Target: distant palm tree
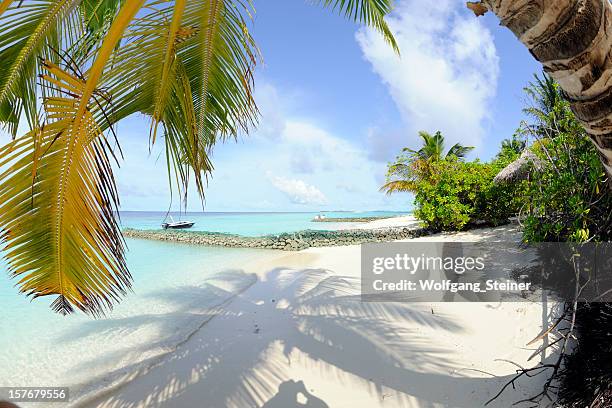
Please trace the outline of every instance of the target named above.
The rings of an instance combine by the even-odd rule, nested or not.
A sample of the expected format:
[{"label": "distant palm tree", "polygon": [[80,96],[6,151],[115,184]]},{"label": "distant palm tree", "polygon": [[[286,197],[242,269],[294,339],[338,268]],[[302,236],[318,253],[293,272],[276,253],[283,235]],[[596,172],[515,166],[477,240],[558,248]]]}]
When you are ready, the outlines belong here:
[{"label": "distant palm tree", "polygon": [[526,125],[525,133],[534,133],[537,138],[553,138],[560,133],[566,130],[565,125],[560,119],[565,116],[565,112],[559,110],[570,110],[570,105],[565,100],[561,89],[559,85],[551,76],[544,72],[541,78],[538,74],[534,74],[534,81],[531,81],[524,89],[525,94],[529,97],[529,106],[522,111],[536,121],[533,125]]},{"label": "distant palm tree", "polygon": [[527,145],[527,140],[519,138],[515,136],[510,139],[505,139],[502,141],[501,148],[503,150],[511,151],[517,154],[521,153],[526,149]]},{"label": "distant palm tree", "polygon": [[497,154],[495,158],[498,160],[512,160],[523,153],[528,147],[528,142],[527,137],[522,134],[522,131],[519,131],[512,136],[512,138],[507,138],[502,141],[500,150]]},{"label": "distant palm tree", "polygon": [[561,89],[551,76],[544,72],[541,78],[538,74],[534,74],[534,81],[530,82],[524,89],[524,92],[531,98],[534,103],[529,107],[522,109],[525,113],[538,118],[548,115],[554,112],[555,107],[559,106],[564,99],[562,94]]},{"label": "distant palm tree", "polygon": [[422,139],[423,145],[419,150],[415,150],[408,148],[404,148],[403,151],[410,154],[417,159],[432,160],[441,160],[452,157],[455,157],[461,160],[475,147],[467,147],[457,143],[450,148],[448,152],[444,155],[445,145],[445,139],[439,130],[433,135],[425,131],[420,131],[418,136]]},{"label": "distant palm tree", "polygon": [[[183,198],[191,181],[202,196],[206,179],[212,168],[209,158],[210,150],[215,143],[250,131],[259,118],[253,95],[253,74],[260,53],[248,30],[248,22],[254,12],[251,0],[21,0],[0,0],[0,125],[8,129],[15,139],[0,149],[0,237],[10,273],[17,279],[21,292],[33,297],[56,296],[51,308],[65,314],[76,308],[95,315],[109,309],[130,287],[131,279],[124,256],[124,244],[115,215],[119,202],[112,170],[115,154],[121,154],[111,144],[118,122],[132,114],[144,114],[150,119],[150,145],[163,138],[169,174]],[[318,0],[320,4],[379,31],[397,52],[397,44],[384,18],[391,10],[392,0]],[[29,131],[21,137],[15,137],[21,117],[29,126]]]},{"label": "distant palm tree", "polygon": [[433,135],[425,131],[420,131],[419,135],[422,140],[422,148],[415,150],[407,147],[401,150],[405,154],[399,155],[394,163],[389,164],[387,174],[387,182],[379,189],[387,194],[399,192],[409,192],[414,191],[416,180],[430,162],[451,159],[460,160],[464,160],[466,155],[475,147],[464,146],[459,143],[454,144],[445,155],[445,139],[439,130]]}]

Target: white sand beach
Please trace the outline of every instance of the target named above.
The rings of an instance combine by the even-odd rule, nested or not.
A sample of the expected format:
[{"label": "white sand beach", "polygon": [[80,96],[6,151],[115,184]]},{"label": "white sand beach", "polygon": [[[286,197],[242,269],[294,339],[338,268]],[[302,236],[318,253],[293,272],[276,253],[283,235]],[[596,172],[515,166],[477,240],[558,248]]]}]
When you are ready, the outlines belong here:
[{"label": "white sand beach", "polygon": [[388,218],[384,218],[364,223],[346,223],[338,225],[338,229],[342,230],[351,229],[377,229],[395,227],[416,227],[421,223],[414,216],[410,215],[402,216]]},{"label": "white sand beach", "polygon": [[[527,346],[548,324],[555,302],[531,303],[367,303],[360,301],[360,246],[309,248],[300,252],[279,253],[245,268],[245,272],[258,274],[258,281],[217,311],[212,318],[174,351],[134,374],[125,383],[91,399],[80,401],[79,406],[115,408],[156,407],[223,408],[307,408],[445,407],[472,408],[481,406],[515,375],[517,365],[532,367],[549,356],[537,351],[543,341]],[[518,240],[516,226],[504,226],[494,229],[480,229],[463,233],[432,235],[419,240],[444,241]],[[508,408],[516,401],[538,394],[546,376],[518,380],[516,391],[511,387],[489,406]],[[368,228],[411,223],[413,219],[403,217],[368,223]]]}]

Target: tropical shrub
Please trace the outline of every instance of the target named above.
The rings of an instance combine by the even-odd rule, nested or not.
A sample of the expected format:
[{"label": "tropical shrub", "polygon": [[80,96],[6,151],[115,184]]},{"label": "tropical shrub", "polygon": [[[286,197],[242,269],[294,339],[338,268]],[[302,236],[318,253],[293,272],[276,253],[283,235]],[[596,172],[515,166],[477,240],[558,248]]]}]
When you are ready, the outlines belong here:
[{"label": "tropical shrub", "polygon": [[461,230],[471,225],[477,224],[498,225],[507,221],[509,216],[514,215],[519,207],[515,192],[517,186],[495,185],[493,179],[501,169],[516,159],[525,147],[525,140],[520,134],[503,142],[500,152],[491,163],[483,163],[479,161],[465,162],[466,155],[474,148],[456,143],[446,153],[444,136],[439,132],[432,134],[423,131],[418,133],[423,145],[417,150],[404,148],[396,160],[388,165],[387,181],[380,189],[388,194],[399,192],[410,192],[414,194],[415,216],[423,222],[427,228],[437,231]]},{"label": "tropical shrub", "polygon": [[[528,242],[557,241],[585,242],[590,241],[610,241],[612,237],[612,195],[608,178],[600,161],[598,152],[562,96],[558,85],[546,76],[529,85],[527,94],[533,98],[535,104],[526,111],[535,119],[533,124],[524,124],[519,132],[535,139],[531,150],[543,160],[544,166],[531,172],[529,181],[524,183],[523,205],[529,208],[524,222],[523,239]],[[575,315],[576,329],[574,333],[578,339],[572,354],[565,356],[562,367],[558,374],[560,382],[559,401],[565,407],[591,407],[595,408],[612,406],[612,335],[609,329],[612,319],[612,303],[578,303],[575,308],[570,306]]]},{"label": "tropical shrub", "polygon": [[[528,242],[555,241],[565,241],[582,242],[589,240],[609,241],[612,236],[612,195],[608,184],[608,178],[602,165],[596,148],[590,141],[580,122],[576,119],[568,103],[561,97],[559,87],[548,78],[530,85],[528,95],[535,95],[538,100],[533,104],[541,108],[530,108],[526,110],[535,120],[533,124],[523,124],[522,132],[536,140],[530,149],[546,164],[536,171],[531,172],[530,179],[526,186],[524,200],[529,209],[524,224],[524,240]],[[533,89],[545,86],[546,90]],[[554,98],[553,92],[560,94]]]},{"label": "tropical shrub", "polygon": [[427,228],[438,231],[462,230],[471,225],[477,224],[498,225],[507,222],[508,218],[517,212],[518,204],[514,199],[515,186],[509,185],[495,185],[492,178],[509,162],[509,158],[494,161],[490,163],[483,163],[479,161],[465,162],[450,158],[444,160],[431,163],[427,174],[419,176],[414,183],[415,203],[415,216],[423,221]]},{"label": "tropical shrub", "polygon": [[524,221],[524,240],[528,242],[563,241],[584,242],[588,240],[608,241],[612,236],[612,223],[610,211],[612,207],[612,196],[607,185],[607,177],[601,164],[595,147],[581,134],[570,133],[561,135],[545,144],[540,145],[534,150],[543,158],[548,158],[548,164],[542,171],[534,172],[527,188],[526,196],[531,206],[530,213]]}]

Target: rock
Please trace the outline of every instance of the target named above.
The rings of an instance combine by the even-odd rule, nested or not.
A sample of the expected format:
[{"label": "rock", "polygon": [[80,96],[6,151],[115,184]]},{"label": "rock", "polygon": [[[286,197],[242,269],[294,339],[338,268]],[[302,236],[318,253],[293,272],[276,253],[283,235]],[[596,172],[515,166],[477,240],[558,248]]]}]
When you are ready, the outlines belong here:
[{"label": "rock", "polygon": [[421,229],[399,228],[388,228],[376,230],[357,230],[323,231],[307,230],[291,234],[287,233],[262,237],[247,237],[229,234],[207,232],[185,231],[145,230],[125,229],[124,233],[125,237],[167,241],[182,242],[192,244],[213,246],[274,249],[279,250],[294,251],[312,247],[332,246],[361,244],[368,242],[383,242],[420,236],[430,233]]}]

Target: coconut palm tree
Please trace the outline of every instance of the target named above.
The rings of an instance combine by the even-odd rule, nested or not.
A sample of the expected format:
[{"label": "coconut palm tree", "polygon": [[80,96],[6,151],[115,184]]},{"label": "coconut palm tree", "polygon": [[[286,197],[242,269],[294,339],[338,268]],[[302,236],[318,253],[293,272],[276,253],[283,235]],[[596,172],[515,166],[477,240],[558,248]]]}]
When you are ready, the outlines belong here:
[{"label": "coconut palm tree", "polygon": [[407,153],[416,159],[427,160],[443,160],[447,158],[454,157],[462,160],[475,147],[467,147],[457,143],[450,148],[448,152],[444,155],[445,143],[444,137],[439,130],[433,135],[425,131],[420,131],[418,136],[422,139],[423,145],[419,150],[415,150],[408,148],[404,148],[403,152]]},{"label": "coconut palm tree", "polygon": [[[20,291],[31,297],[54,296],[53,310],[65,314],[77,309],[97,316],[107,310],[130,288],[131,278],[124,258],[124,244],[115,216],[119,203],[111,164],[118,159],[116,124],[136,112],[150,118],[150,145],[163,139],[171,182],[183,197],[191,180],[202,196],[207,175],[212,169],[208,154],[216,142],[248,132],[257,123],[258,113],[253,96],[253,72],[260,54],[248,30],[248,21],[253,12],[251,0],[24,0],[0,0],[0,123],[12,133],[14,140],[0,149],[0,237],[10,273],[17,279]],[[394,49],[398,47],[383,17],[391,11],[391,0],[320,0],[320,4],[379,31]],[[29,124],[29,132],[17,138],[17,128],[21,117]]]},{"label": "coconut palm tree", "polygon": [[585,128],[591,139],[600,152],[600,157],[608,173],[612,177],[612,85],[610,79],[612,72],[612,4],[610,0],[530,0],[522,1],[500,0],[484,0],[476,2],[468,2],[467,6],[479,16],[491,11],[497,15],[502,25],[510,29],[538,61],[542,63],[546,72],[557,82],[571,104],[572,109]]},{"label": "coconut palm tree", "polygon": [[529,105],[522,110],[525,114],[533,119],[535,123],[532,124],[522,123],[522,131],[527,134],[532,134],[539,139],[553,138],[563,132],[568,130],[566,125],[561,119],[565,117],[570,108],[568,103],[564,100],[561,88],[551,76],[544,72],[542,76],[535,74],[533,79],[524,89]]},{"label": "coconut palm tree", "polygon": [[[520,154],[514,161],[510,163],[495,177],[494,182],[499,183],[514,182],[529,177],[529,171],[534,169],[541,170],[545,168],[545,162],[536,155],[534,151],[547,145],[548,141],[566,133],[575,133],[581,137],[585,136],[585,132],[577,121],[569,106],[568,102],[564,100],[558,84],[545,72],[542,78],[536,74],[535,81],[530,82],[523,90],[528,97],[528,106],[522,111],[534,119],[534,123],[523,122],[516,135],[511,139],[504,140],[498,158],[510,155]],[[527,146],[528,137],[534,137],[535,141],[531,146]]]},{"label": "coconut palm tree", "polygon": [[433,135],[425,131],[418,132],[422,142],[422,148],[415,150],[407,147],[402,149],[402,154],[396,158],[395,162],[389,164],[387,172],[387,181],[379,190],[388,194],[399,192],[409,192],[414,191],[416,182],[418,178],[427,173],[428,164],[435,161],[446,160],[464,160],[466,155],[475,147],[464,146],[459,143],[454,144],[445,155],[445,139],[439,130]]},{"label": "coconut palm tree", "polygon": [[[501,152],[507,151],[516,154],[521,154],[527,147],[527,141],[525,138],[521,138],[517,135],[513,135],[513,137],[502,140],[501,148]],[[498,158],[500,155],[498,153]]]},{"label": "coconut palm tree", "polygon": [[538,74],[534,74],[534,80],[529,83],[524,89],[524,91],[531,101],[531,105],[523,109],[523,112],[532,117],[539,120],[542,120],[552,114],[554,114],[555,108],[561,104],[563,97],[559,86],[551,76],[544,72],[541,78]]}]

